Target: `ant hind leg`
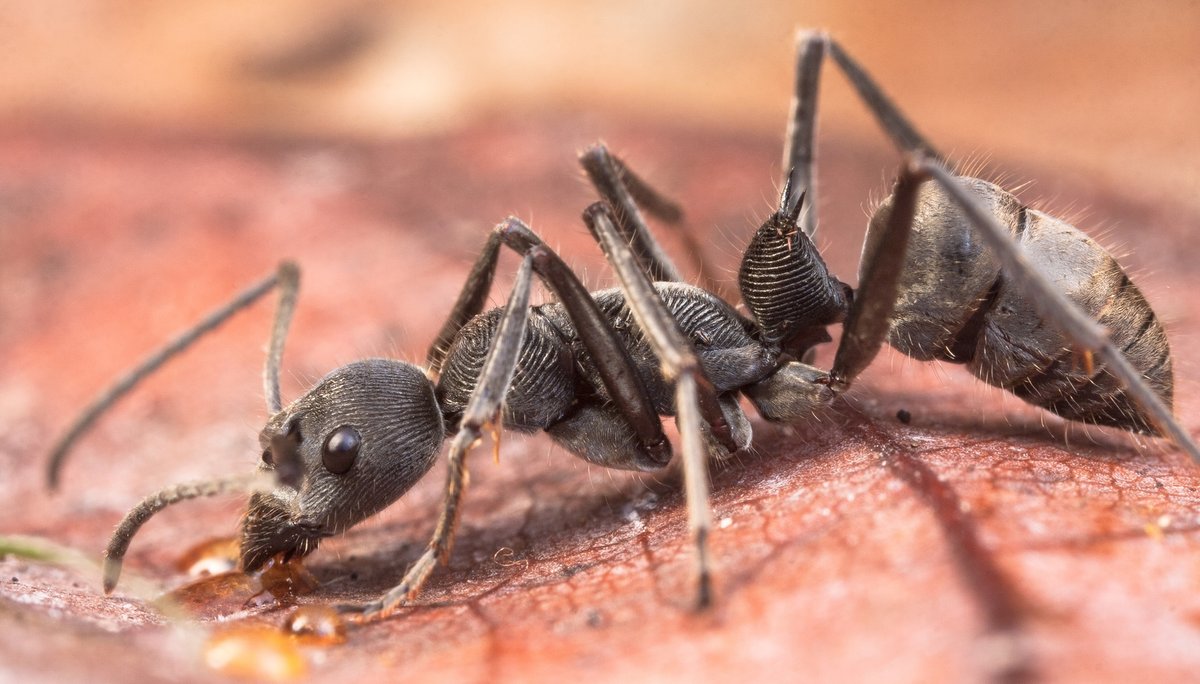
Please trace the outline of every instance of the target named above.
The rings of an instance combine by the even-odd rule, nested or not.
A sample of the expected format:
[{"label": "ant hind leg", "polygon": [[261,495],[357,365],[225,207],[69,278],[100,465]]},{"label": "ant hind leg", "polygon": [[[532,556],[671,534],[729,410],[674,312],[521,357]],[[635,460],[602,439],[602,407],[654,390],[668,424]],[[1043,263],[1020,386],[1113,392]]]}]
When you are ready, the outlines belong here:
[{"label": "ant hind leg", "polygon": [[[921,182],[931,179],[939,184],[961,209],[986,242],[995,252],[1008,279],[1019,283],[1040,316],[1055,323],[1086,360],[1094,355],[1120,383],[1161,435],[1171,440],[1199,464],[1200,449],[1177,421],[1171,410],[1113,341],[1107,331],[1057,288],[1025,255],[1010,233],[980,201],[946,166],[945,158],[925,140],[859,64],[854,60],[832,39],[827,39],[827,49],[889,137],[907,158],[896,191],[897,203],[901,194],[913,195]],[[846,361],[841,369],[835,364],[834,374],[848,371],[851,364]],[[889,244],[888,252],[903,252],[893,244]]]},{"label": "ant hind leg", "polygon": [[[820,69],[824,58],[827,37],[824,33],[805,30],[797,36],[796,75],[795,92],[791,104],[783,152],[783,187],[787,189],[781,203],[780,212],[786,215],[799,214],[799,225],[802,231],[811,238],[816,233],[815,140],[816,113],[818,106]],[[806,213],[799,210],[807,196],[809,209]]]}]

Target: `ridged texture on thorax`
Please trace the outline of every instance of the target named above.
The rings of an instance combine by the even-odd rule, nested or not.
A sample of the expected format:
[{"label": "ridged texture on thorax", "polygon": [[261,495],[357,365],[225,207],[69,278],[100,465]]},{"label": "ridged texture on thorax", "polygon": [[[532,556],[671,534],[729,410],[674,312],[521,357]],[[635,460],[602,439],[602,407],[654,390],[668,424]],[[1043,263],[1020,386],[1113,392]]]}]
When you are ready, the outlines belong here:
[{"label": "ridged texture on thorax", "polygon": [[[749,334],[746,323],[728,304],[709,292],[687,284],[659,282],[654,285],[668,311],[676,321],[683,335],[691,341],[703,369],[718,392],[732,391],[758,381],[774,370],[776,358]],[[673,415],[673,387],[663,379],[659,362],[637,324],[621,290],[608,289],[592,293],[593,298],[624,344],[658,412],[663,415]],[[572,343],[582,373],[597,394],[606,395],[593,362],[560,306],[549,305],[544,312]]]},{"label": "ridged texture on thorax", "polygon": [[[542,429],[553,423],[570,407],[576,393],[576,382],[572,352],[553,327],[536,309],[530,317],[516,371],[505,401],[504,422],[509,428],[529,431]],[[464,410],[481,371],[502,315],[502,309],[494,309],[477,316],[466,324],[451,344],[437,387],[437,395],[450,424],[455,425]]]}]

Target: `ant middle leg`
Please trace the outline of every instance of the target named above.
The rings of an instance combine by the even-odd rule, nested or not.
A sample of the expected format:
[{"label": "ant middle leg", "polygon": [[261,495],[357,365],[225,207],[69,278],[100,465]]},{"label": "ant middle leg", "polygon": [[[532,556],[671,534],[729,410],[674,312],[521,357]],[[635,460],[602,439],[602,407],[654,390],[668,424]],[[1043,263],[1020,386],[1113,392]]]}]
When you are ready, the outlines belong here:
[{"label": "ant middle leg", "polygon": [[[518,219],[511,218],[494,229],[461,291],[457,304],[430,351],[430,375],[437,375],[438,394],[449,424],[456,425],[480,376],[483,362],[496,331],[499,310],[480,315],[496,267],[499,247],[504,244],[520,254],[535,254],[534,271],[558,297],[560,304],[539,310],[530,320],[525,353],[519,362],[523,369],[507,400],[504,418],[505,427],[525,431],[543,429],[574,454],[604,467],[653,471],[667,464],[672,456],[658,413],[629,353],[587,290],[561,259]],[[598,396],[592,397],[585,383],[577,387],[576,361],[561,335],[568,328],[587,351],[588,367],[595,367]]]},{"label": "ant middle leg", "polygon": [[519,253],[534,255],[534,270],[558,298],[598,374],[601,385],[624,424],[632,431],[627,457],[637,464],[634,469],[650,469],[665,466],[671,459],[671,446],[665,435],[657,410],[623,343],[588,291],[562,259],[520,220],[510,217],[495,229],[505,244]]},{"label": "ant middle leg", "polygon": [[698,271],[700,279],[706,289],[719,293],[721,289],[720,279],[714,275],[700,243],[694,234],[681,225],[684,213],[677,204],[660,193],[632,171],[620,157],[610,152],[604,143],[598,143],[588,148],[578,157],[592,184],[603,199],[612,207],[617,227],[642,268],[654,282],[685,282],[686,280],[655,238],[645,221],[639,207],[673,228]]},{"label": "ant middle leg", "polygon": [[724,456],[749,445],[750,433],[748,421],[735,401],[723,401],[704,372],[689,340],[685,338],[643,270],[638,267],[635,256],[618,233],[610,206],[596,202],[585,211],[584,218],[616,272],[627,303],[660,362],[664,379],[675,384],[674,402],[681,442],[682,465],[689,526],[695,548],[697,588],[696,606],[704,609],[712,601],[711,566],[707,539],[711,528],[711,519],[706,452]]},{"label": "ant middle leg", "polygon": [[615,271],[629,307],[661,364],[664,378],[670,383],[683,375],[697,376],[699,409],[711,431],[717,453],[730,454],[748,446],[749,436],[743,433],[744,418],[729,420],[727,402],[721,402],[713,385],[704,372],[690,342],[682,333],[643,270],[638,267],[635,256],[617,232],[611,207],[604,203],[595,203],[585,210],[583,217],[591,232],[596,236],[605,254]]},{"label": "ant middle leg", "polygon": [[[633,455],[635,469],[660,468],[670,460],[670,444],[662,433],[661,422],[630,358],[591,296],[570,270],[536,235],[517,219],[511,218],[496,228],[495,236],[524,257],[520,274],[498,327],[491,336],[486,360],[458,421],[458,430],[450,448],[448,474],[443,508],[433,536],[422,556],[411,566],[399,584],[374,603],[363,606],[344,606],[341,610],[357,622],[387,617],[418,593],[438,563],[448,557],[465,483],[465,457],[487,423],[500,420],[503,406],[513,382],[531,312],[528,304],[531,272],[535,272],[556,293],[581,342],[587,349],[601,376],[610,379],[606,389],[613,399],[610,412],[602,414],[587,413],[587,438],[596,443],[595,430],[605,430],[619,436],[614,440],[600,439],[596,448],[603,452],[591,460],[610,467],[631,467],[620,460]],[[473,293],[487,277],[472,278],[463,301],[478,299]],[[478,273],[493,269],[495,257],[485,251]],[[446,376],[454,371],[454,353]],[[575,447],[574,451],[587,459],[588,455]],[[555,436],[554,424],[546,429]]]},{"label": "ant middle leg", "polygon": [[[667,216],[670,222],[682,219],[682,212],[677,206],[655,191],[646,183],[630,172],[623,162],[609,152],[602,142],[590,147],[580,155],[579,160],[593,185],[601,196],[614,210],[618,227],[623,237],[630,246],[641,268],[647,272],[652,280],[682,282],[682,275],[650,231],[639,209],[639,204],[645,207],[652,215]],[[634,187],[638,189],[639,198],[635,201]]]}]

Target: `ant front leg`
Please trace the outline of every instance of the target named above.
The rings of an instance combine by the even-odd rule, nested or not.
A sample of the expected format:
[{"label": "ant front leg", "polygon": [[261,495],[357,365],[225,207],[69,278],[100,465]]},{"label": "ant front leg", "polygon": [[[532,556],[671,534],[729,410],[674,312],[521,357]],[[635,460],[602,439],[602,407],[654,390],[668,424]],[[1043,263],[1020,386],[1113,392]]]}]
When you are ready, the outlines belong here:
[{"label": "ant front leg", "polygon": [[494,278],[501,242],[499,234],[493,230],[466,280],[449,316],[428,350],[426,365],[431,378],[439,375],[451,344],[462,328],[469,320],[481,312],[485,303]]},{"label": "ant front leg", "polygon": [[418,594],[438,562],[444,563],[448,561],[459,516],[462,497],[466,486],[466,455],[481,437],[486,424],[500,419],[503,402],[517,365],[528,319],[532,267],[535,255],[529,253],[523,260],[495,337],[485,361],[481,375],[471,395],[449,450],[447,478],[442,509],[433,535],[424,553],[408,570],[399,584],[375,602],[362,606],[342,606],[338,610],[351,616],[352,620],[362,622],[386,618]]},{"label": "ant front leg", "polygon": [[683,282],[682,275],[650,231],[639,209],[639,202],[653,215],[664,217],[668,223],[678,222],[682,217],[682,212],[677,205],[656,192],[647,184],[634,174],[601,143],[588,148],[580,157],[580,162],[600,195],[614,210],[617,225],[623,237],[634,253],[639,264],[650,276],[652,281]]}]

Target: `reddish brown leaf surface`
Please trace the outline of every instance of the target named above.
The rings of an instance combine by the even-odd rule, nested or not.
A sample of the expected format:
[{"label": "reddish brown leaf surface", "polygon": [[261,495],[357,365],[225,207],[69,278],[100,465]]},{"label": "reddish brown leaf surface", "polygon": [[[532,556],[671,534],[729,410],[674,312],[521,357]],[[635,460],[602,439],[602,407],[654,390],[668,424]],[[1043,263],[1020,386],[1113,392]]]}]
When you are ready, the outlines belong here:
[{"label": "reddish brown leaf surface", "polygon": [[[717,603],[709,614],[691,613],[690,551],[677,475],[636,477],[589,468],[539,438],[506,437],[497,466],[484,447],[474,456],[466,508],[450,567],[437,572],[418,605],[381,624],[351,629],[343,646],[303,646],[299,656],[310,675],[331,681],[424,679],[442,681],[791,681],[969,681],[1029,673],[1060,681],[1182,680],[1200,668],[1199,468],[1172,450],[1108,433],[1073,428],[975,382],[959,368],[917,364],[887,351],[837,410],[814,422],[784,427],[756,423],[756,451],[713,472]],[[774,194],[776,141],[709,131],[667,131],[585,119],[551,119],[387,144],[206,140],[20,130],[0,133],[0,481],[6,533],[33,534],[98,554],[114,524],[139,497],[167,483],[249,470],[257,460],[256,433],[265,417],[258,374],[270,313],[259,305],[155,377],[108,416],[68,463],[61,493],[50,496],[41,485],[48,442],[92,395],[143,354],[290,256],[305,269],[300,307],[285,357],[285,397],[292,397],[338,364],[373,354],[420,360],[490,225],[510,212],[527,219],[597,287],[611,282],[577,216],[591,197],[574,166],[573,151],[601,136],[686,205],[691,225],[723,268],[733,268],[739,248]],[[196,630],[170,626],[139,599],[101,595],[98,577],[10,558],[0,561],[0,659],[10,676],[64,681],[209,680]],[[1052,170],[1017,168],[1022,177],[1038,177],[1040,193],[1084,206],[1131,252],[1126,261],[1171,329],[1179,378],[1179,411],[1187,429],[1198,428],[1194,289],[1190,229],[1200,221],[1194,206],[1152,205],[1079,180],[1059,185]],[[367,600],[394,583],[420,551],[436,517],[442,474],[439,469],[381,517],[325,545],[307,564],[323,585],[303,603]],[[835,271],[852,281],[865,218],[861,209],[896,162],[882,147],[835,139],[823,148],[821,242]],[[174,564],[197,542],[236,531],[240,501],[197,502],[162,514],[133,542],[127,567],[169,589],[187,581]],[[234,611],[238,624],[282,624],[287,612],[270,606]],[[505,257],[497,302],[516,263]],[[226,628],[211,618],[198,621],[202,631]]]}]

